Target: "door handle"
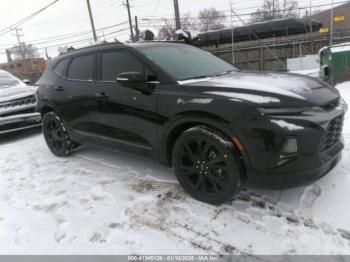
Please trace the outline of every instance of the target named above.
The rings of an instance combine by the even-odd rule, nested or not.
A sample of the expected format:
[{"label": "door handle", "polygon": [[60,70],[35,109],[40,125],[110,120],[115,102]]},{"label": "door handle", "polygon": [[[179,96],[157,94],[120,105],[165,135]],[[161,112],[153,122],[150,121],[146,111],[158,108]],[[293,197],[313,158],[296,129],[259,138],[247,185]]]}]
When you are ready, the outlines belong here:
[{"label": "door handle", "polygon": [[109,97],[103,92],[98,92],[100,93],[96,93],[95,96],[96,97],[100,99],[106,99]]},{"label": "door handle", "polygon": [[61,86],[54,86],[53,89],[58,92],[63,91],[64,91],[64,88]]}]

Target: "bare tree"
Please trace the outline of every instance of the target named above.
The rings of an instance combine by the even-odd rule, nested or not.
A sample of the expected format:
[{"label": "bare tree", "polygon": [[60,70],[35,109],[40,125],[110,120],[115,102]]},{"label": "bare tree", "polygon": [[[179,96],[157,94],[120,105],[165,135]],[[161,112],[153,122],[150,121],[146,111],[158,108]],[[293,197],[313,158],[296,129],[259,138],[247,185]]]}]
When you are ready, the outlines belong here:
[{"label": "bare tree", "polygon": [[197,29],[197,25],[198,21],[197,19],[191,17],[191,13],[186,13],[182,15],[181,20],[181,29],[186,31],[191,30],[195,30]]},{"label": "bare tree", "polygon": [[200,31],[218,30],[221,29],[225,28],[224,22],[226,21],[226,17],[224,12],[216,9],[214,8],[210,8],[208,9],[204,9],[200,11],[199,12],[199,18],[198,18],[200,26]]},{"label": "bare tree", "polygon": [[164,25],[159,29],[158,35],[158,39],[163,40],[171,40],[175,38],[175,34],[176,30],[175,27],[175,23],[173,19],[163,19],[163,21]]},{"label": "bare tree", "polygon": [[256,12],[251,15],[250,22],[252,23],[261,22],[290,17],[297,17],[298,15],[298,1],[294,0],[264,0],[264,2],[261,8],[259,8]]},{"label": "bare tree", "polygon": [[27,44],[23,43],[19,46],[15,46],[11,48],[10,47],[10,51],[14,56],[14,60],[36,58],[40,57],[39,53],[38,52],[38,48],[37,48],[31,44]]},{"label": "bare tree", "polygon": [[[159,29],[158,35],[158,39],[163,40],[170,40],[175,39],[175,34],[176,30],[175,21],[174,19],[165,19],[164,17],[163,21],[164,25]],[[185,13],[181,18],[180,20],[181,24],[181,29],[187,31],[196,29],[196,20],[192,18],[190,13]]]}]

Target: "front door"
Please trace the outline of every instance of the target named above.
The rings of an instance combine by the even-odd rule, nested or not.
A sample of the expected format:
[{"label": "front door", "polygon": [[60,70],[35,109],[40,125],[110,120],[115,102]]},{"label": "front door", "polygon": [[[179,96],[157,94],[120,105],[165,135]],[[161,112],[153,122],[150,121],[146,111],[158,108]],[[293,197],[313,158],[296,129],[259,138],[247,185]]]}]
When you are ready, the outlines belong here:
[{"label": "front door", "polygon": [[156,85],[154,91],[147,94],[135,89],[124,86],[116,81],[117,76],[123,72],[145,72],[145,81],[155,79],[155,77],[138,58],[124,49],[121,50],[111,51],[101,53],[100,60],[100,81],[97,82],[97,87],[100,91],[100,100],[98,108],[99,112],[99,119],[98,121],[101,126],[101,136],[105,143],[111,145],[125,146],[129,149],[152,152],[156,145],[157,137],[157,126],[158,124],[156,120],[157,98]]}]

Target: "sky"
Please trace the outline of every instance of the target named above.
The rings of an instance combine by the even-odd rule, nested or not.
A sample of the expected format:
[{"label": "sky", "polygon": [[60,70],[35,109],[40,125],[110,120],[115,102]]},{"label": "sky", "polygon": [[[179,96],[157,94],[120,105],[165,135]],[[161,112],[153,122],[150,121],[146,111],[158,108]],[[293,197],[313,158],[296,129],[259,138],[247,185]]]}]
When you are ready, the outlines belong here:
[{"label": "sky", "polygon": [[[72,45],[75,47],[85,46],[92,43],[92,36],[87,7],[86,0],[59,0],[58,2],[37,16],[20,26],[21,31],[21,41],[34,44],[39,49],[39,53],[44,56],[46,48],[50,56],[56,56],[57,52],[58,46]],[[115,37],[119,40],[124,41],[128,39],[130,34],[129,30],[127,10],[123,4],[127,0],[90,0],[96,28],[100,40],[112,41]],[[157,29],[163,23],[161,18],[173,19],[174,13],[173,0],[130,0],[132,18],[137,15],[139,19],[140,29],[153,28]],[[54,0],[0,0],[0,30],[7,27],[42,8]],[[197,16],[199,10],[206,8],[214,7],[225,12],[228,17],[225,25],[230,26],[230,0],[179,0],[180,14],[184,14],[188,13],[193,17]],[[263,0],[248,0],[244,1],[236,0],[231,0],[232,6],[235,10],[245,20],[249,19],[249,13],[253,12],[262,5]],[[17,39],[12,31],[3,35],[0,34],[0,62],[6,62],[5,49],[10,47],[16,44]],[[300,7],[308,7],[310,3],[314,6],[330,4],[332,0],[298,0]],[[233,18],[234,23],[238,25],[237,18]],[[319,9],[324,9],[330,6],[316,8]],[[340,2],[343,0],[334,0],[334,2]]]}]

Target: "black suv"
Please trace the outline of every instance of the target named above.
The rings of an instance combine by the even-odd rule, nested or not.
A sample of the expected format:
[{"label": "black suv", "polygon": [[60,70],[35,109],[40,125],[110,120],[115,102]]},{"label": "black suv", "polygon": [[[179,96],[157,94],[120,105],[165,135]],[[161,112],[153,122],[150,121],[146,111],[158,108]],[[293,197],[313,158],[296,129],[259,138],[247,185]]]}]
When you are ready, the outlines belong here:
[{"label": "black suv", "polygon": [[134,44],[104,44],[72,51],[53,60],[38,83],[38,108],[43,117],[43,130],[46,141],[52,153],[58,156],[67,156],[81,144],[123,148],[151,156],[173,168],[180,183],[186,191],[196,199],[213,204],[220,204],[232,198],[242,187],[249,186],[280,188],[299,185],[315,180],[330,171],[340,160],[343,146],[341,135],[344,116],[347,106],[336,89],[321,81],[313,78],[294,74],[266,72],[245,72],[203,50],[187,45],[172,43],[145,42]]}]

